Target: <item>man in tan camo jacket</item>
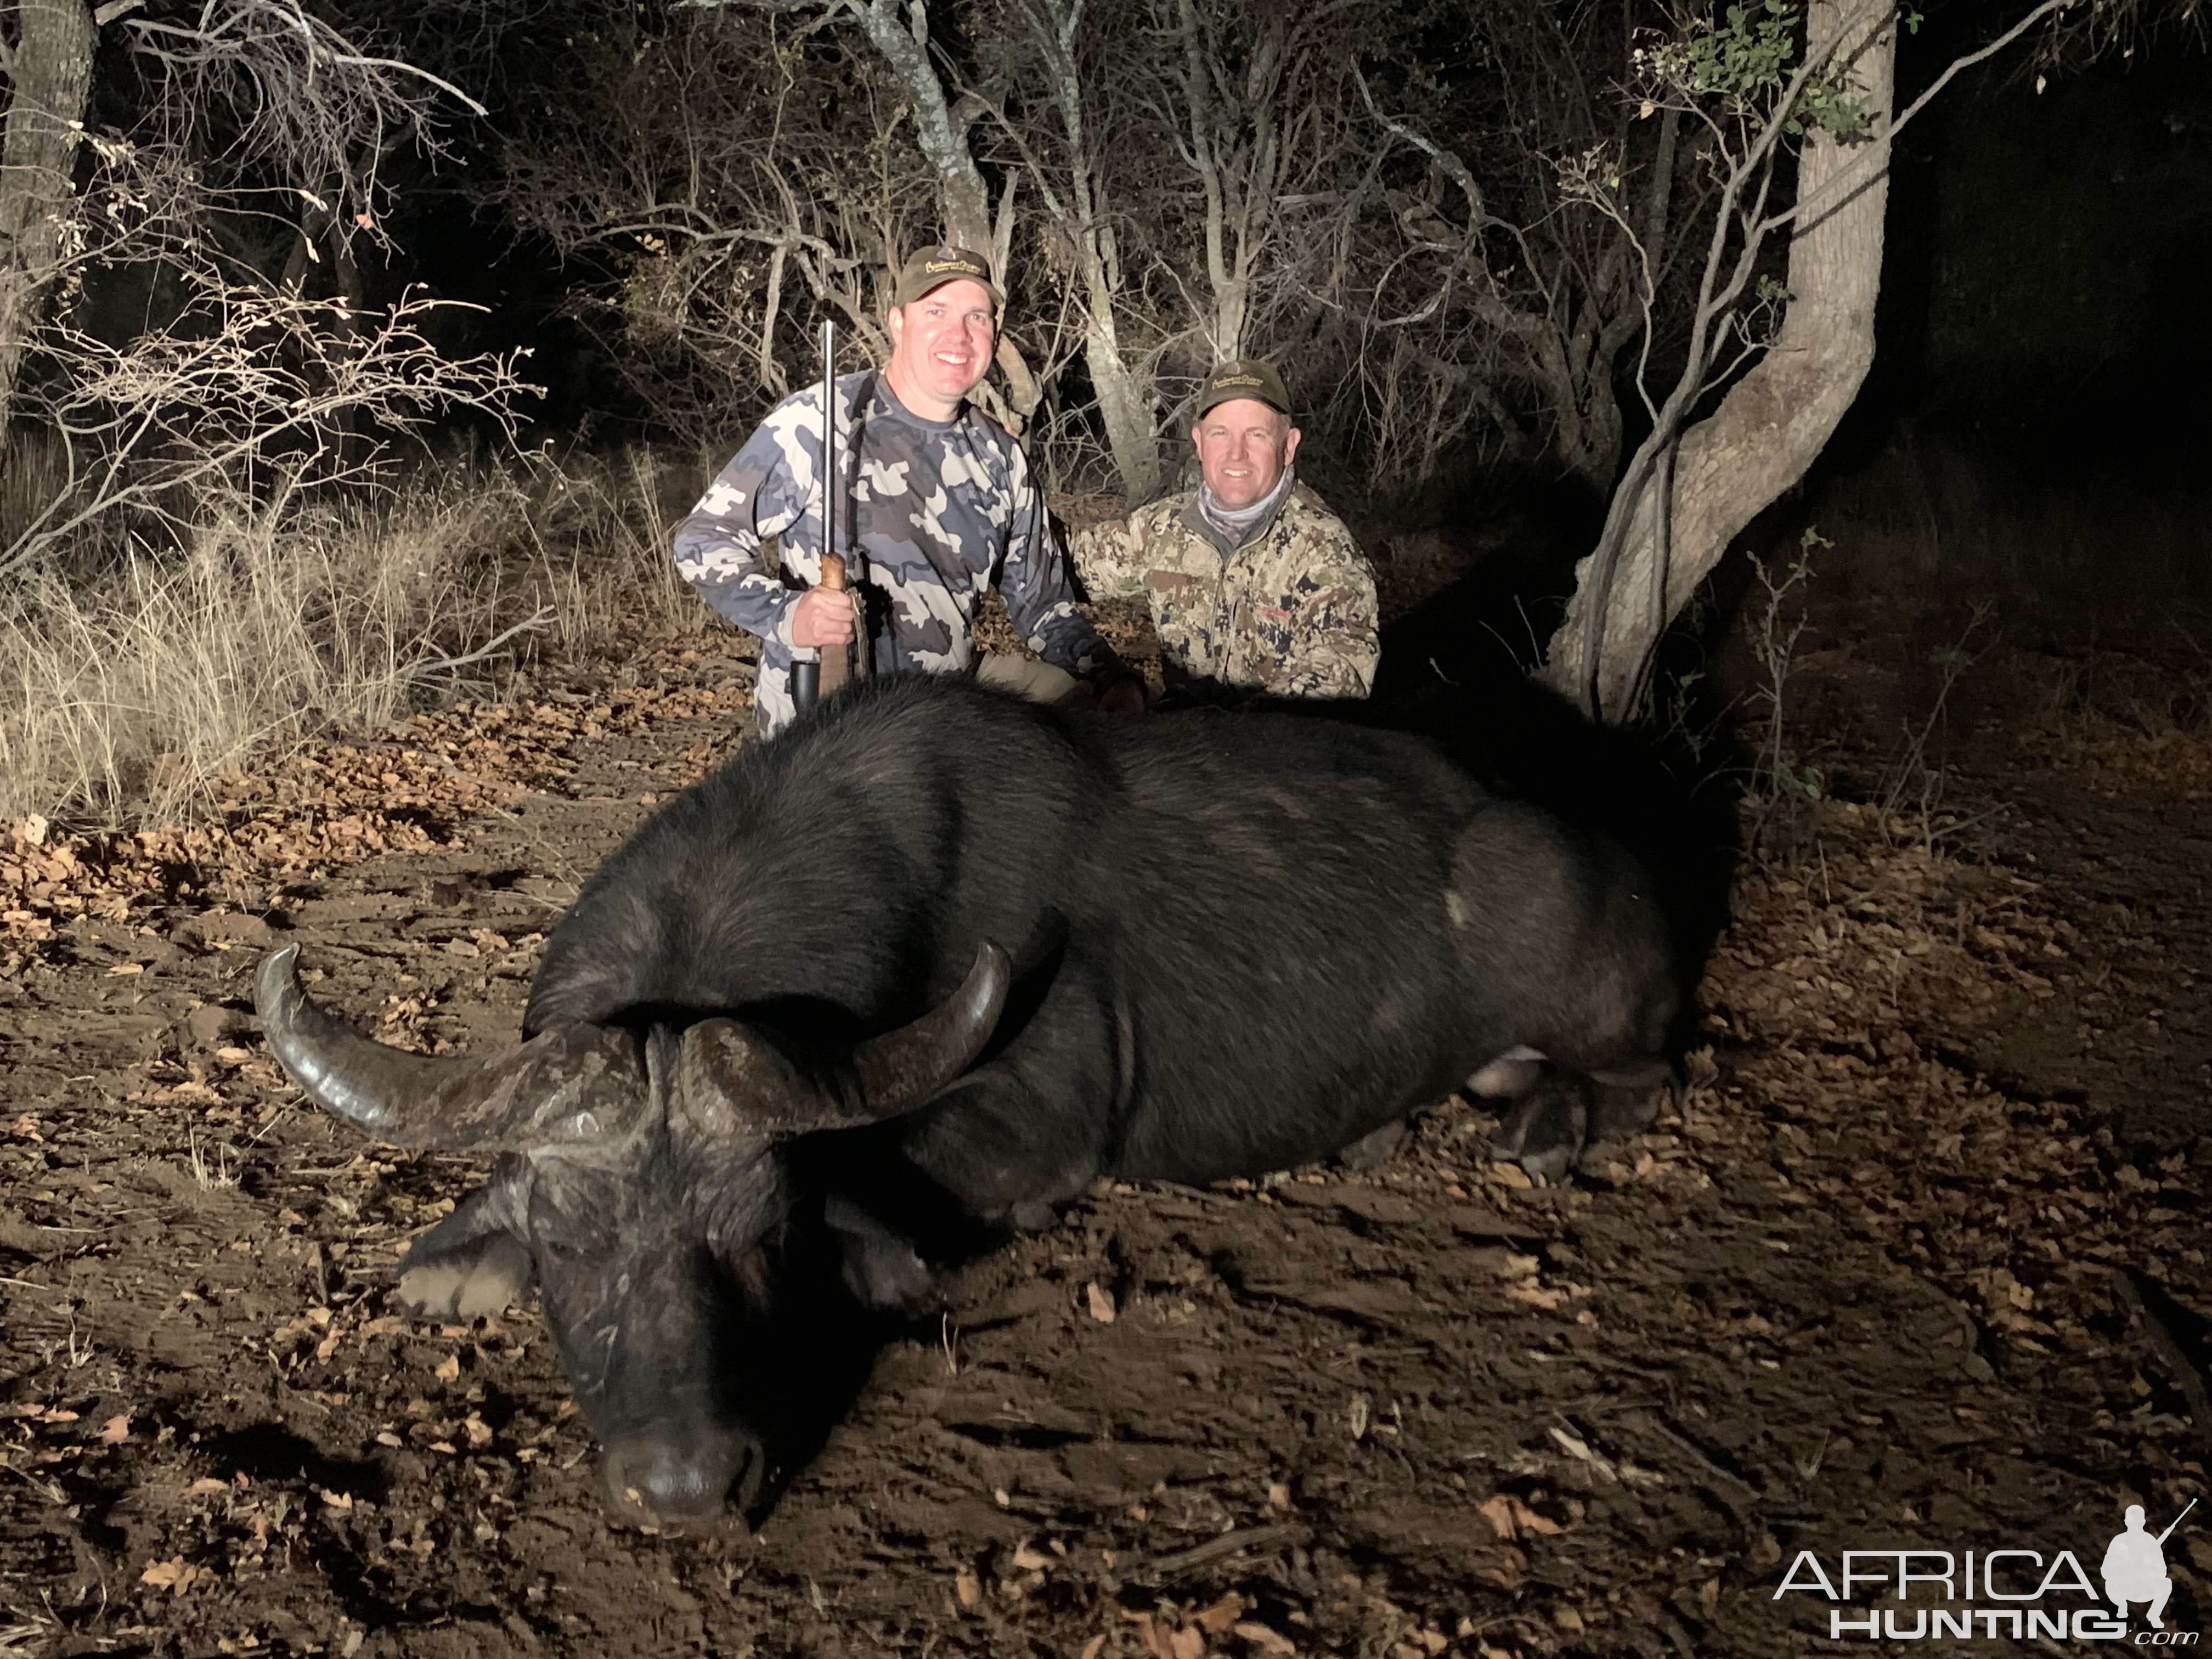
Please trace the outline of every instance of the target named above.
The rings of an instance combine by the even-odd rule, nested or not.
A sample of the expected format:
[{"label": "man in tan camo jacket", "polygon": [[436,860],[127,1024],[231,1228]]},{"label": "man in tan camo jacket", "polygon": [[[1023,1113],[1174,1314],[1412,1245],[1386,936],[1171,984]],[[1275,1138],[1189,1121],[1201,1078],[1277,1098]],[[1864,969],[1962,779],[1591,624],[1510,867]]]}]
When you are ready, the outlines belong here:
[{"label": "man in tan camo jacket", "polygon": [[1363,698],[1371,688],[1378,653],[1376,601],[1373,568],[1340,520],[1294,477],[1292,463],[1300,437],[1280,374],[1265,361],[1237,360],[1215,369],[1205,386],[1193,432],[1203,481],[1200,488],[1147,504],[1127,517],[1078,531],[1069,540],[1070,560],[1092,599],[1146,597],[1170,688],[1198,680],[1281,696]]}]

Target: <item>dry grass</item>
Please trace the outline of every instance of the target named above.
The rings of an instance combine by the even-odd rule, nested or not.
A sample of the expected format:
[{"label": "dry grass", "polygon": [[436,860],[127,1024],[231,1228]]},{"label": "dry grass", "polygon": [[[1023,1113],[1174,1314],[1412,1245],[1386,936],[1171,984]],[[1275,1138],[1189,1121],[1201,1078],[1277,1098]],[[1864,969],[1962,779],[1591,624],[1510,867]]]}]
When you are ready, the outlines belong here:
[{"label": "dry grass", "polygon": [[234,504],[202,521],[181,550],[132,553],[94,574],[50,568],[30,574],[0,605],[0,821],[37,817],[125,827],[188,822],[206,805],[211,781],[238,768],[275,763],[298,737],[335,723],[382,724],[443,695],[492,688],[535,661],[610,647],[635,628],[704,627],[707,613],[674,577],[665,550],[676,495],[687,495],[690,479],[644,452],[562,469],[465,468],[423,477],[406,489],[337,503]]},{"label": "dry grass", "polygon": [[615,457],[546,470],[530,482],[515,527],[530,548],[526,578],[552,616],[549,642],[569,653],[587,652],[635,631],[657,638],[707,630],[714,616],[675,573],[670,550],[672,530],[704,488],[703,469],[678,464],[650,450],[635,447]]}]

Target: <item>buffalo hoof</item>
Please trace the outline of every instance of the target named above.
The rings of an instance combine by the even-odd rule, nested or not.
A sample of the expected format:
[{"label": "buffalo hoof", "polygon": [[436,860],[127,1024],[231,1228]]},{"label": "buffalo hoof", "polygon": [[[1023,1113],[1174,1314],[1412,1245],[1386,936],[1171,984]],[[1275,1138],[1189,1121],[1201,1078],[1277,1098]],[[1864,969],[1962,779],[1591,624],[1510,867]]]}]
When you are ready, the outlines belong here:
[{"label": "buffalo hoof", "polygon": [[1470,1097],[1489,1099],[1515,1099],[1525,1094],[1540,1081],[1544,1071],[1545,1056],[1540,1051],[1522,1044],[1508,1049],[1469,1076],[1463,1085]]},{"label": "buffalo hoof", "polygon": [[1661,1062],[1625,1072],[1595,1073],[1593,1079],[1593,1101],[1588,1139],[1592,1142],[1624,1139],[1646,1130],[1680,1085],[1673,1066]]},{"label": "buffalo hoof", "polygon": [[527,1247],[508,1233],[488,1234],[477,1245],[433,1256],[420,1264],[404,1266],[397,1285],[401,1298],[423,1317],[441,1322],[462,1322],[499,1315],[521,1299],[532,1280],[533,1265]]},{"label": "buffalo hoof", "polygon": [[1572,1073],[1553,1072],[1508,1108],[1492,1141],[1492,1154],[1502,1161],[1517,1162],[1527,1174],[1551,1183],[1562,1180],[1578,1158],[1589,1135],[1595,1089],[1589,1080]]},{"label": "buffalo hoof", "polygon": [[1409,1127],[1403,1120],[1392,1121],[1340,1149],[1336,1158],[1344,1168],[1356,1173],[1364,1173],[1380,1166],[1395,1154],[1407,1141]]}]

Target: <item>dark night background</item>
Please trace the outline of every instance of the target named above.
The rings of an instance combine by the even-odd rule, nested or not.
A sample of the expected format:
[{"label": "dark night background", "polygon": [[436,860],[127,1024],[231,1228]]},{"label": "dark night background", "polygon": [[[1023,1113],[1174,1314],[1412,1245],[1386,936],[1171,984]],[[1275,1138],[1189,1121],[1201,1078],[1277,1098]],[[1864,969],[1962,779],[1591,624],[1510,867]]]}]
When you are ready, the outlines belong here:
[{"label": "dark night background", "polygon": [[[2192,40],[2152,37],[2132,51],[2050,70],[2040,93],[2033,50],[2026,44],[1972,70],[1919,116],[1900,142],[1893,176],[1877,361],[1852,412],[1806,481],[1753,526],[1747,543],[1777,547],[1812,525],[1866,521],[1884,533],[1832,556],[1835,567],[1903,557],[1899,531],[1944,520],[1953,535],[1911,554],[1911,575],[1951,587],[2002,583],[2134,611],[2143,597],[2201,599],[2212,572],[2212,66]],[[450,326],[455,346],[532,348],[528,376],[546,388],[527,440],[565,450],[668,438],[649,404],[615,368],[605,337],[578,319],[577,294],[616,275],[606,263],[562,259],[542,238],[518,233],[473,187],[490,161],[475,141],[501,118],[496,90],[486,123],[458,130],[457,155],[401,191],[397,257],[380,275],[386,291],[407,280],[488,307],[488,315]],[[1486,526],[1482,611],[1557,592],[1595,526],[1595,502],[1544,476],[1470,458],[1446,466],[1427,490],[1360,501],[1360,477],[1312,445],[1307,469],[1362,516],[1371,535]],[[1900,47],[1900,106],[1982,21],[1974,8],[1941,8]],[[536,48],[521,47],[497,84],[512,93],[544,67]],[[730,403],[726,441],[738,441],[767,400],[741,392]],[[2003,536],[1960,520],[2002,518]]]}]

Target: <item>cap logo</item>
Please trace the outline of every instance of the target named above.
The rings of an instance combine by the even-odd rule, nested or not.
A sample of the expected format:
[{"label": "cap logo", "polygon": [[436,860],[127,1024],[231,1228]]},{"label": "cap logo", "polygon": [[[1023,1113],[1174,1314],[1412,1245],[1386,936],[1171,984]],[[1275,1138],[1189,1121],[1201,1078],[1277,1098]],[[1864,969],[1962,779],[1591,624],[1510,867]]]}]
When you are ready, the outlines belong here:
[{"label": "cap logo", "polygon": [[1212,384],[1217,387],[1233,386],[1260,386],[1265,384],[1260,377],[1246,374],[1217,376]]},{"label": "cap logo", "polygon": [[951,260],[930,260],[924,264],[923,270],[926,274],[933,275],[946,272],[957,272],[973,275],[981,275],[981,267],[969,261],[954,259]]}]

